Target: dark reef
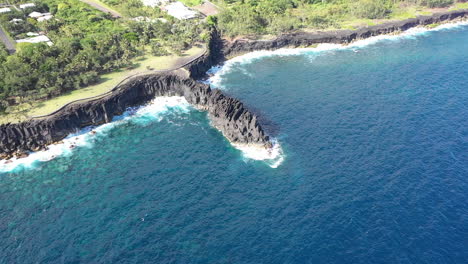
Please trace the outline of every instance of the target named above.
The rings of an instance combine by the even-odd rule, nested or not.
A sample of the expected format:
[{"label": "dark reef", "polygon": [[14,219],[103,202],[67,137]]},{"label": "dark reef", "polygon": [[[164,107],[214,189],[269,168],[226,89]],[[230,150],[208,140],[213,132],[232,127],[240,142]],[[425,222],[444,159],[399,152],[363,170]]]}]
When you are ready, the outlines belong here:
[{"label": "dark reef", "polygon": [[59,141],[71,134],[86,126],[103,124],[111,121],[114,116],[121,114],[129,107],[144,104],[159,96],[183,96],[190,103],[200,109],[208,112],[212,124],[221,131],[226,138],[233,143],[248,144],[258,144],[267,147],[271,146],[269,138],[259,122],[257,116],[251,112],[238,100],[228,96],[216,89],[212,89],[207,85],[197,82],[193,79],[204,77],[211,67],[223,61],[227,57],[257,50],[272,50],[285,47],[300,47],[309,46],[320,43],[349,43],[355,40],[402,31],[420,25],[426,25],[464,18],[468,15],[468,10],[460,10],[378,25],[353,31],[349,30],[310,33],[298,32],[283,35],[273,40],[239,40],[232,42],[223,41],[215,30],[212,35],[207,53],[184,67],[190,74],[189,78],[180,76],[177,72],[158,73],[135,77],[116,88],[113,92],[101,98],[84,102],[77,102],[66,106],[55,113],[43,118],[30,120],[23,123],[0,125],[0,159],[23,155],[29,151],[35,151],[43,149],[48,145]]}]

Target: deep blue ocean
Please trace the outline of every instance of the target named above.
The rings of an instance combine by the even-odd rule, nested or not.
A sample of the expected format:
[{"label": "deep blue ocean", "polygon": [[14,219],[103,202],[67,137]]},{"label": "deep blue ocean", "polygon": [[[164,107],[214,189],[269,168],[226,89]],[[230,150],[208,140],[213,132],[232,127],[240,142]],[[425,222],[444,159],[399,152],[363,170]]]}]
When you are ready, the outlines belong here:
[{"label": "deep blue ocean", "polygon": [[275,169],[267,162],[248,159],[211,126],[206,114],[185,106],[172,106],[161,109],[153,105],[139,110],[143,113],[121,117],[116,123],[99,128],[96,135],[87,135],[77,147],[47,162],[38,161],[0,172],[0,263],[299,263],[468,263],[468,25],[389,38],[343,49],[328,48],[251,54],[229,61],[211,80],[214,85],[239,98],[262,117],[263,121],[282,146],[285,160]]}]

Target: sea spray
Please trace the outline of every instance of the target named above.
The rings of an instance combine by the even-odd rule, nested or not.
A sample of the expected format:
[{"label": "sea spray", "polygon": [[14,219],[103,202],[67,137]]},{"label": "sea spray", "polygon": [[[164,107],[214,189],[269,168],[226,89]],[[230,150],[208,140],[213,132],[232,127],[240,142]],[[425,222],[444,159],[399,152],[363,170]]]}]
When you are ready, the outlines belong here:
[{"label": "sea spray", "polygon": [[241,151],[245,161],[254,160],[263,161],[271,167],[273,168],[277,168],[281,165],[285,158],[285,154],[283,152],[282,148],[277,139],[272,139],[271,141],[273,146],[271,148],[267,148],[263,146],[256,145],[236,144],[232,144],[235,148]]}]

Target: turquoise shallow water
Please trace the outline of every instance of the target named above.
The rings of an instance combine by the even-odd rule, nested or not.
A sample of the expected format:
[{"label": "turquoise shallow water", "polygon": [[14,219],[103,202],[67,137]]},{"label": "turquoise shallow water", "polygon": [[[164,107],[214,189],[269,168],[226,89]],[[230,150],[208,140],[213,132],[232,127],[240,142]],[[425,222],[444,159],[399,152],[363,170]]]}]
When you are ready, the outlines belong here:
[{"label": "turquoise shallow water", "polygon": [[248,57],[229,63],[214,79],[216,84],[260,113],[281,144],[285,155],[285,161],[275,170],[264,162],[247,159],[210,126],[205,114],[184,106],[171,107],[167,110],[147,108],[145,113],[124,119],[85,139],[86,143],[67,154],[47,162],[36,162],[33,166],[2,173],[0,177],[0,263],[407,263],[468,263],[468,132],[468,26],[378,42],[367,46],[341,50],[293,52],[286,55]]}]

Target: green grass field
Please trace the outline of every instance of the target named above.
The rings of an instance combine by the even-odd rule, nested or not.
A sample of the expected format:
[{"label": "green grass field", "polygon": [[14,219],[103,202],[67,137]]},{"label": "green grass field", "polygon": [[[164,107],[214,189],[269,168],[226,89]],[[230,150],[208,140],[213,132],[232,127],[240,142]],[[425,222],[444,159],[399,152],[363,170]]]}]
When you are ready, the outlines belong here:
[{"label": "green grass field", "polygon": [[462,9],[468,9],[468,2],[466,3],[457,3],[453,6],[455,7],[450,8],[453,10]]},{"label": "green grass field", "polygon": [[0,124],[9,123],[16,123],[27,120],[32,117],[46,115],[55,111],[66,104],[76,100],[83,99],[100,95],[109,91],[115,87],[119,83],[126,78],[133,75],[141,73],[149,72],[149,68],[156,70],[165,70],[172,69],[197,56],[204,52],[204,48],[200,46],[195,46],[184,52],[183,56],[179,57],[174,55],[164,56],[153,56],[149,55],[140,58],[135,61],[133,69],[121,70],[106,74],[101,75],[101,81],[97,84],[90,86],[44,101],[29,103],[24,103],[7,109],[7,114],[0,116]]},{"label": "green grass field", "polygon": [[406,6],[402,7],[394,8],[387,18],[383,19],[359,19],[351,17],[345,18],[343,22],[339,23],[338,29],[356,29],[360,27],[366,26],[370,26],[380,24],[391,21],[398,20],[403,20],[412,18],[416,18],[417,16],[426,15],[431,15],[432,13],[430,9],[417,6]]},{"label": "green grass field", "polygon": [[201,4],[204,2],[201,0],[180,0],[180,2],[181,2],[188,6],[196,6]]}]

